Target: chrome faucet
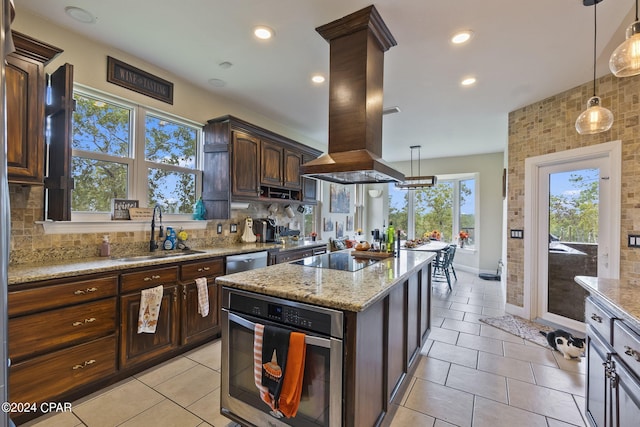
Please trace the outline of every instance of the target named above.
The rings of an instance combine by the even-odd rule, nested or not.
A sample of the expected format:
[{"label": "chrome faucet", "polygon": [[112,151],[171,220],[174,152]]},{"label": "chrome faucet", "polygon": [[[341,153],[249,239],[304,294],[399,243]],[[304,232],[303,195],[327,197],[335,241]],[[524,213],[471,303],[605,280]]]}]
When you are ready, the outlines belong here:
[{"label": "chrome faucet", "polygon": [[162,221],[162,210],[160,205],[156,205],[153,210],[151,225],[150,243],[149,247],[151,252],[155,251],[159,247],[158,242],[154,237],[155,231],[155,226],[156,212],[157,210],[159,215],[158,217],[160,222],[158,235],[158,239],[161,240],[164,236]]}]

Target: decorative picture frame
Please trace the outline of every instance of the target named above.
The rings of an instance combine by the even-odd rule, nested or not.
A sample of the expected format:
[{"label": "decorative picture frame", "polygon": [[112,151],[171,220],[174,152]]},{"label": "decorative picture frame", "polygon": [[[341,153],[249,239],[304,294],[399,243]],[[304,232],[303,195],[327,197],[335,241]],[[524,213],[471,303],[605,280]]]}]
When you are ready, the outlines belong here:
[{"label": "decorative picture frame", "polygon": [[349,187],[343,185],[331,183],[330,186],[330,213],[350,213],[350,206],[351,192]]},{"label": "decorative picture frame", "polygon": [[333,231],[333,223],[331,220],[331,219],[325,217],[324,219],[323,217],[323,231],[324,231],[328,232]]},{"label": "decorative picture frame", "polygon": [[336,221],[336,238],[342,238],[344,235],[344,223],[342,222]]},{"label": "decorative picture frame", "polygon": [[112,220],[130,220],[131,218],[129,208],[139,208],[139,201],[137,200],[122,199],[114,198],[111,204]]},{"label": "decorative picture frame", "polygon": [[354,217],[352,216],[347,215],[346,220],[346,225],[345,230],[348,231],[353,231],[354,227]]}]

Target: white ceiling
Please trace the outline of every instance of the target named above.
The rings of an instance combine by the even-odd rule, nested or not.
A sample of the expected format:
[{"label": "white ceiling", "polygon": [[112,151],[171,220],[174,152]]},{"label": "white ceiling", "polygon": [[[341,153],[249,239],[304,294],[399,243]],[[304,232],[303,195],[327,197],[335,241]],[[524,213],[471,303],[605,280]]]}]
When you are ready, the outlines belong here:
[{"label": "white ceiling", "polygon": [[[408,160],[410,156],[409,145],[421,145],[422,159],[503,151],[507,142],[508,112],[592,80],[593,70],[593,7],[584,7],[581,0],[443,0],[275,0],[15,0],[17,10],[26,9],[62,26],[125,51],[223,97],[232,97],[252,110],[295,130],[318,143],[317,148],[326,149],[328,125],[328,82],[319,86],[310,84],[311,75],[319,72],[327,75],[329,67],[329,45],[314,29],[374,3],[398,44],[385,53],[384,107],[399,106],[401,113],[385,116],[383,123],[383,158],[388,161]],[[598,76],[608,73],[608,56],[624,38],[624,30],[632,21],[635,3],[631,0],[606,0],[598,5]],[[97,16],[96,24],[84,24],[73,20],[63,12],[66,6],[80,6]],[[267,43],[257,41],[250,32],[255,25],[267,25],[275,29],[276,37]],[[466,46],[453,46],[448,39],[459,29],[473,29],[475,36]],[[478,81],[474,87],[462,88],[458,82],[466,75],[475,75]],[[207,82],[213,78],[225,80],[227,86],[215,87]],[[217,65],[225,61],[233,63],[231,68],[223,69]]]}]

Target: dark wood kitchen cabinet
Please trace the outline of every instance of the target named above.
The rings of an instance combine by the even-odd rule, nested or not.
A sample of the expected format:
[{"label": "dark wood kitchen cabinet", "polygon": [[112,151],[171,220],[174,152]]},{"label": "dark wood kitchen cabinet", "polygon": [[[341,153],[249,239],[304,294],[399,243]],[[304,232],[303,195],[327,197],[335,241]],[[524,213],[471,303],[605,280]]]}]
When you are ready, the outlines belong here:
[{"label": "dark wood kitchen cabinet", "polygon": [[[9,402],[34,402],[63,401],[66,395],[114,374],[117,369],[117,307],[118,275],[93,275],[67,279],[61,279],[11,286],[8,293],[8,330],[9,356],[12,362],[9,372]],[[15,420],[23,414],[13,414]]]},{"label": "dark wood kitchen cabinet", "polygon": [[270,186],[281,187],[299,190],[301,186],[300,167],[302,163],[302,153],[284,147],[280,144],[274,143],[264,139],[261,142],[261,168],[260,181],[261,185]]},{"label": "dark wood kitchen cabinet", "polygon": [[[215,283],[215,278],[224,274],[224,259],[222,257],[209,260],[192,262],[181,265],[180,279],[182,284],[181,325],[181,345],[205,340],[221,333],[220,318],[220,301],[219,288]],[[207,282],[209,305],[209,314],[204,317],[198,311],[199,303],[197,287],[195,282],[196,278],[206,278]]]},{"label": "dark wood kitchen cabinet", "polygon": [[45,95],[45,77],[44,66],[63,50],[34,39],[13,30],[12,34],[16,50],[6,57],[6,72],[7,158],[8,176],[9,182],[28,185],[42,185],[44,181],[44,161],[45,143],[44,139]]},{"label": "dark wood kitchen cabinet", "polygon": [[[315,179],[304,177],[302,177],[302,196],[304,204],[317,204],[317,185],[318,181]],[[314,158],[303,155],[303,163],[306,163]]]},{"label": "dark wood kitchen cabinet", "polygon": [[[224,273],[224,257],[216,256],[106,273],[100,273],[9,286],[8,301],[9,355],[12,361],[9,373],[10,401],[17,402],[70,401],[166,360],[220,335],[220,293],[214,279]],[[156,334],[137,333],[137,328],[141,291],[162,284],[164,289]],[[198,311],[198,296],[195,278],[206,277],[209,293],[209,315],[203,318]],[[21,423],[42,414],[34,413],[14,414],[13,419]]]},{"label": "dark wood kitchen cabinet", "polygon": [[[120,334],[121,338],[120,351],[120,368],[126,368],[159,357],[176,349],[179,345],[178,332],[180,309],[178,298],[179,291],[178,276],[178,266],[147,269],[121,275],[120,316]],[[163,284],[163,295],[155,333],[137,333],[142,290],[155,287]]]},{"label": "dark wood kitchen cabinet", "polygon": [[232,201],[262,201],[267,202],[280,201],[284,202],[293,201],[308,203],[315,203],[315,182],[304,187],[309,197],[305,197],[303,193],[303,181],[300,176],[300,167],[304,159],[315,159],[321,152],[230,115],[210,120],[204,128],[203,189],[202,193],[208,219],[225,219],[230,217],[230,205]]},{"label": "dark wood kitchen cabinet", "polygon": [[233,160],[232,165],[232,196],[255,198],[259,196],[260,190],[258,175],[260,167],[260,140],[243,132],[238,132],[234,131],[232,139],[232,156]]}]

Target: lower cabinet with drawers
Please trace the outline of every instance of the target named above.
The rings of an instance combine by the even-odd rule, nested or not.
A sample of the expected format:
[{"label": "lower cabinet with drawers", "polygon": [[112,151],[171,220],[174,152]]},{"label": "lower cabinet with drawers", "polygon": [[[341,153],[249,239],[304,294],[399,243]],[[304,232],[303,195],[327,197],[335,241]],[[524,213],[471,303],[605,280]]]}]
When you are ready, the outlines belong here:
[{"label": "lower cabinet with drawers", "polygon": [[[224,257],[215,257],[120,271],[109,274],[97,274],[9,286],[8,298],[8,329],[10,366],[9,375],[9,401],[42,403],[54,401],[61,402],[75,399],[154,365],[220,335],[219,293],[214,279],[224,273]],[[155,333],[137,333],[142,290],[158,286],[163,285],[163,296]],[[198,277],[207,280],[209,311],[207,317],[200,314],[198,293],[195,281]],[[13,420],[21,423],[41,414],[24,412],[11,414]]]},{"label": "lower cabinet with drawers", "polygon": [[585,309],[585,317],[587,325],[587,372],[586,413],[591,426],[604,427],[614,426],[619,427],[638,425],[640,418],[640,331],[619,316],[602,302],[592,296],[587,298]]}]

